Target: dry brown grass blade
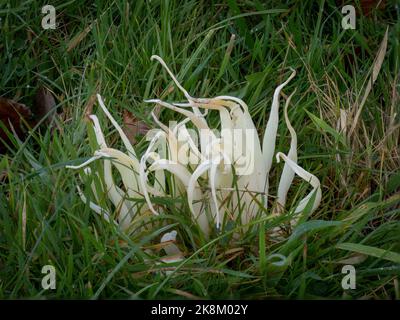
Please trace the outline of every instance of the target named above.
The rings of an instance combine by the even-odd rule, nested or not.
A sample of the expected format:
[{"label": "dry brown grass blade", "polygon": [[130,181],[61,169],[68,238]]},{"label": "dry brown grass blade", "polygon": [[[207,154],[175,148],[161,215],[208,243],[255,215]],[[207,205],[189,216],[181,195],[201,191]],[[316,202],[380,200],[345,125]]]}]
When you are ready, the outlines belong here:
[{"label": "dry brown grass blade", "polygon": [[153,244],[155,245],[144,246],[143,249],[148,250],[146,249],[160,251],[162,249],[172,244],[176,243],[176,241],[175,241],[169,240],[171,241],[165,241],[161,243]]},{"label": "dry brown grass blade", "polygon": [[92,94],[89,99],[84,108],[84,112],[85,118],[84,116],[85,121],[90,122],[91,122],[90,118],[89,117],[93,112],[93,107],[95,103],[97,100],[96,94]]},{"label": "dry brown grass blade", "polygon": [[400,300],[400,289],[399,282],[397,277],[395,277],[393,281],[394,282],[394,286],[396,295],[396,299],[399,300]]},{"label": "dry brown grass blade", "polygon": [[365,261],[368,257],[367,255],[360,254],[356,253],[358,254],[354,254],[349,257],[338,261],[337,263],[339,264],[343,264],[345,265],[350,264],[354,265],[355,264],[359,264]]},{"label": "dry brown grass blade", "polygon": [[67,52],[69,52],[79,45],[79,44],[87,35],[90,32],[94,25],[96,21],[94,21],[94,22],[90,24],[81,32],[76,35],[69,43],[67,48]]},{"label": "dry brown grass blade", "polygon": [[227,256],[239,254],[243,253],[244,249],[245,248],[239,247],[237,248],[233,248],[226,251],[222,253],[217,256],[217,259],[221,259]]},{"label": "dry brown grass blade", "polygon": [[382,41],[379,49],[374,61],[371,77],[367,83],[364,93],[363,97],[357,111],[351,128],[349,132],[349,136],[353,136],[352,135],[354,131],[357,126],[359,118],[363,109],[365,103],[372,88],[372,86],[376,80],[381,68],[387,50],[388,30],[388,26],[387,28],[384,37]]},{"label": "dry brown grass blade", "polygon": [[178,289],[169,289],[170,292],[180,296],[184,297],[188,299],[195,300],[200,300],[201,298],[188,292]]},{"label": "dry brown grass blade", "polygon": [[23,195],[24,199],[22,210],[22,243],[23,249],[25,252],[26,244],[26,228],[27,216],[26,199],[26,190],[25,190]]},{"label": "dry brown grass blade", "polygon": [[160,258],[160,262],[161,261],[164,263],[173,263],[178,261],[184,259],[184,255],[180,253],[179,254],[171,255],[164,256]]},{"label": "dry brown grass blade", "polygon": [[[191,273],[189,274],[197,273],[201,274],[208,273],[223,275],[225,273],[222,271],[217,269],[207,268],[185,267],[181,267],[177,272],[176,270],[176,274],[182,274]],[[175,271],[177,267],[160,267],[158,268],[151,268],[145,271],[140,271],[130,274],[134,278],[139,278],[145,275],[152,273],[158,273],[161,271],[167,272],[168,271]]]}]

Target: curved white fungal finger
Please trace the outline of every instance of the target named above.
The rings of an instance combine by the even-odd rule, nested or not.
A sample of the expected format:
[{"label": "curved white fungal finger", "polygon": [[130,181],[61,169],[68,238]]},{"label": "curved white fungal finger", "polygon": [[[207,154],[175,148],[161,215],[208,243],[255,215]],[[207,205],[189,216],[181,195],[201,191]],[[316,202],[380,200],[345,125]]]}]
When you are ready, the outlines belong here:
[{"label": "curved white fungal finger", "polygon": [[193,99],[189,94],[183,87],[176,78],[175,76],[166,64],[164,60],[160,57],[157,55],[153,55],[149,58],[152,60],[157,60],[167,72],[170,76],[176,85],[182,92],[188,100]]},{"label": "curved white fungal finger", "polygon": [[177,137],[177,156],[175,161],[185,166],[189,166],[193,171],[199,162],[203,161],[203,156],[187,130],[185,125],[179,125],[176,135]]},{"label": "curved white fungal finger", "polygon": [[203,174],[209,170],[212,164],[212,161],[206,160],[199,165],[190,177],[187,188],[187,198],[189,207],[192,213],[196,219],[200,219],[199,223],[204,232],[208,237],[209,233],[209,225],[208,220],[202,208],[202,204],[199,202],[193,204],[194,201],[199,201],[203,200],[203,194],[200,189],[200,185],[198,184],[198,180]]},{"label": "curved white fungal finger", "polygon": [[[236,97],[230,96],[219,96],[215,97],[211,100],[224,100],[233,101],[240,105],[243,109],[243,112],[248,112],[248,107],[246,103],[241,99]],[[228,104],[227,101],[224,101],[227,106],[233,107],[235,105]]]},{"label": "curved white fungal finger", "polygon": [[189,110],[182,109],[171,104],[170,104],[158,99],[150,99],[148,100],[144,100],[144,102],[149,103],[155,103],[162,106],[182,114],[187,117],[200,129],[209,129],[207,122],[202,118],[192,112],[188,111]]},{"label": "curved white fungal finger", "polygon": [[[117,186],[113,183],[112,176],[110,181],[106,181],[106,189],[105,191],[113,204],[114,204],[115,210],[119,213],[118,218],[119,224],[122,230],[127,230],[129,227],[132,220],[130,212],[133,211],[133,204],[129,201],[124,199],[124,191]],[[99,199],[94,181],[92,179],[91,187],[92,191],[96,198],[98,202]],[[93,174],[90,168],[84,168],[85,175],[89,176]],[[110,179],[110,177],[105,177],[105,180]],[[95,174],[95,177],[99,178],[98,174]],[[110,160],[103,160],[106,161]]]},{"label": "curved white fungal finger", "polygon": [[207,115],[209,110],[207,109],[209,108],[204,108],[204,113],[202,113],[199,109],[200,104],[195,103],[191,100],[187,103],[173,103],[173,105],[180,107],[192,107],[192,109],[195,115],[200,117],[204,119]]},{"label": "curved white fungal finger", "polygon": [[87,199],[83,193],[79,186],[77,186],[78,193],[81,199],[85,204],[88,203],[91,209],[98,214],[108,222],[112,222],[116,223],[110,218],[110,214],[104,209],[98,205],[92,202],[87,200]]},{"label": "curved white fungal finger", "polygon": [[[139,165],[137,160],[130,157],[124,153],[116,149],[110,148],[103,148],[95,152],[95,154],[101,155],[113,164],[119,172],[127,193],[132,198],[137,198],[139,195],[138,173]],[[111,173],[107,171],[105,178],[109,179],[109,183],[114,184]],[[107,168],[108,164],[105,164],[105,168]]]},{"label": "curved white fungal finger", "polygon": [[96,154],[90,158],[86,161],[79,165],[74,166],[72,165],[66,165],[65,168],[77,170],[85,167],[91,163],[100,159],[104,156],[103,155],[97,154]]},{"label": "curved white fungal finger", "polygon": [[163,101],[158,99],[151,99],[149,100],[145,100],[145,102],[150,103],[155,103],[162,106],[182,114],[191,120],[192,123],[196,126],[200,133],[200,140],[201,150],[205,150],[204,149],[208,143],[208,139],[209,140],[217,139],[214,134],[210,129],[205,119],[201,116],[192,112],[185,110]]},{"label": "curved white fungal finger", "polygon": [[[93,177],[93,179],[90,186],[91,186],[91,189],[94,195],[96,200],[99,201],[99,198],[97,192],[95,183]],[[92,175],[92,171],[91,171],[90,167],[86,167],[88,168],[84,168],[84,172],[86,176],[90,176]],[[83,184],[84,181],[80,175],[79,176]],[[100,178],[99,177],[96,173],[96,178]]]},{"label": "curved white fungal finger", "polygon": [[319,180],[317,177],[305,170],[296,163],[289,158],[285,154],[278,152],[276,156],[278,163],[281,158],[287,163],[294,172],[313,187],[313,189],[306,197],[301,200],[295,210],[295,213],[299,213],[303,211],[306,206],[314,193],[316,193],[314,202],[311,209],[311,212],[315,211],[315,210],[319,205],[322,197],[322,193]]},{"label": "curved white fungal finger", "polygon": [[89,117],[92,121],[94,126],[94,130],[97,142],[100,148],[106,148],[107,146],[99,121],[96,115],[89,115]]},{"label": "curved white fungal finger", "polygon": [[181,251],[173,242],[177,241],[176,240],[177,233],[174,229],[173,231],[166,233],[163,235],[160,241],[160,244],[162,244],[166,242],[171,242],[171,243],[165,246],[163,246],[163,248],[165,252],[168,256],[177,256],[181,255],[183,259],[183,255]]},{"label": "curved white fungal finger", "polygon": [[[121,217],[121,228],[126,229],[130,224],[131,220],[129,215],[129,211],[122,199],[122,197],[114,187],[108,193],[111,200],[115,206],[117,210],[119,210]],[[100,153],[95,154],[92,158],[78,166],[67,166],[67,168],[74,169],[79,169],[83,168],[92,162],[100,159],[107,155]],[[90,201],[89,204],[91,209],[97,213],[103,214],[104,212],[108,214],[104,216],[108,222],[110,220],[109,215],[106,211],[94,203]],[[83,194],[78,187],[80,196],[82,200],[86,201],[86,197]]]},{"label": "curved white fungal finger", "polygon": [[153,118],[153,119],[160,128],[166,133],[168,133],[170,129],[169,128],[169,127],[165,125],[161,122],[153,111],[152,110],[151,114]]},{"label": "curved white fungal finger", "polygon": [[[202,194],[198,186],[195,182],[193,190],[189,190],[192,176],[190,173],[185,167],[178,163],[173,162],[166,159],[161,159],[154,162],[149,168],[150,171],[159,169],[163,169],[168,171],[177,177],[184,185],[187,191],[188,197],[193,199],[195,195],[196,200],[202,199]],[[191,203],[189,205],[191,211],[194,216],[195,220],[199,225],[205,235],[208,236],[209,232],[208,220],[204,212],[200,211],[201,205],[200,202],[195,210]]]},{"label": "curved white fungal finger", "polygon": [[147,175],[145,172],[145,167],[144,162],[141,162],[140,165],[139,173],[141,188],[142,193],[149,208],[152,213],[157,216],[159,213],[157,212],[152,204],[147,186]]},{"label": "curved white fungal finger", "polygon": [[101,108],[106,115],[109,119],[119,134],[124,145],[128,152],[131,156],[136,158],[136,153],[134,150],[132,145],[122,129],[115,120],[112,116],[111,114],[106,107],[103,101],[101,95],[97,94],[98,101]]},{"label": "curved white fungal finger", "polygon": [[222,157],[218,157],[215,159],[213,159],[210,169],[209,180],[212,198],[214,206],[215,216],[216,214],[215,221],[217,230],[219,230],[221,226],[221,219],[220,215],[219,204],[216,193],[216,183],[217,169],[220,163],[223,158]]},{"label": "curved white fungal finger", "polygon": [[196,144],[193,140],[185,125],[184,125],[179,128],[179,132],[178,134],[184,138],[187,143],[188,144],[191,155],[189,155],[193,157],[193,161],[195,161],[195,163],[198,163],[203,160],[204,157],[203,156],[200,152]]},{"label": "curved white fungal finger", "polygon": [[[124,199],[124,191],[119,188],[114,182],[112,174],[112,163],[109,159],[104,159],[103,163],[104,171],[104,181],[106,185],[106,190],[117,211],[119,211],[119,215],[118,219],[123,230],[126,230],[130,225],[132,220],[132,216],[135,215],[134,205],[128,201]],[[107,148],[107,145],[97,116],[93,115],[89,115],[89,117],[92,121],[94,126],[94,130],[97,142],[100,148],[105,149]],[[128,179],[130,185],[125,185],[125,189],[130,190],[128,194],[133,195],[131,191],[136,189],[136,195],[138,191],[138,187],[137,183],[131,185],[130,182],[136,181],[136,177],[130,172],[128,174],[134,180]],[[120,168],[120,173],[122,169],[123,174],[125,177],[126,168]],[[124,181],[127,181],[126,177]]]},{"label": "curved white fungal finger", "polygon": [[262,149],[263,157],[263,164],[265,167],[265,174],[264,191],[266,195],[268,195],[269,183],[269,175],[275,150],[276,138],[277,131],[279,120],[279,99],[281,90],[285,87],[296,74],[296,71],[292,69],[292,73],[287,80],[276,88],[274,94],[269,118],[266,127],[264,134]]},{"label": "curved white fungal finger", "polygon": [[190,177],[187,188],[187,198],[189,207],[193,215],[197,216],[199,213],[193,207],[193,203],[195,200],[199,200],[200,193],[197,191],[200,191],[200,187],[198,183],[198,179],[207,171],[208,171],[211,166],[212,162],[208,160],[206,160],[200,164],[192,174]]},{"label": "curved white fungal finger", "polygon": [[[158,190],[161,192],[165,192],[166,190],[166,186],[165,175],[164,170],[156,170],[155,173],[154,189]],[[153,161],[157,161],[161,158],[166,158],[167,156],[167,144],[164,136],[162,136],[159,142],[158,153],[154,153],[152,157]]]},{"label": "curved white fungal finger", "polygon": [[152,204],[149,194],[148,190],[147,179],[146,164],[147,160],[151,155],[153,151],[157,146],[156,144],[161,136],[164,135],[164,131],[159,131],[155,135],[150,142],[148,147],[145,153],[142,157],[140,161],[139,170],[139,179],[141,187],[141,190],[148,206],[152,213],[156,215],[160,214],[157,212]]},{"label": "curved white fungal finger", "polygon": [[[294,178],[295,173],[286,162],[285,163],[281,176],[279,183],[277,197],[278,195],[277,201],[283,209],[285,207],[287,195],[289,189],[292,182]],[[289,120],[287,112],[288,107],[293,96],[295,92],[295,90],[288,98],[285,105],[284,111],[285,121],[290,133],[291,137],[290,149],[287,156],[294,162],[297,163],[297,137],[296,133]]]}]

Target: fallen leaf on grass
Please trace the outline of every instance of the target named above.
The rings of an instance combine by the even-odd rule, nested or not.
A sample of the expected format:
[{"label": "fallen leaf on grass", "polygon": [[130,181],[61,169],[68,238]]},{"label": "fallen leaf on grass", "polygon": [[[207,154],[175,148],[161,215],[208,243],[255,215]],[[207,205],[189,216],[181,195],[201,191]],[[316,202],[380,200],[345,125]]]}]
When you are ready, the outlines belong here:
[{"label": "fallen leaf on grass", "polygon": [[37,92],[34,100],[36,112],[36,116],[39,122],[42,118],[45,118],[42,123],[51,124],[54,118],[55,114],[55,109],[56,103],[54,98],[52,94],[48,89],[44,87],[40,87]]},{"label": "fallen leaf on grass", "polygon": [[384,0],[361,0],[360,2],[360,6],[363,14],[366,16],[370,16],[373,11],[378,11],[378,10],[382,11],[386,6],[386,1]]},{"label": "fallen leaf on grass", "polygon": [[[24,122],[31,123],[32,115],[31,110],[25,105],[17,102],[13,100],[0,97],[0,122],[2,122],[3,126],[0,126],[0,153],[6,152],[6,148],[5,144],[10,145],[10,140],[7,131],[12,132],[12,126],[20,139],[25,136],[25,131],[23,125]],[[5,131],[4,126],[6,129]],[[3,140],[5,143],[4,145]]]},{"label": "fallen leaf on grass", "polygon": [[123,124],[124,122],[123,130],[127,137],[131,143],[131,144],[135,144],[137,136],[146,134],[150,128],[149,127],[149,126],[142,121],[136,118],[132,113],[127,110],[123,110]]}]

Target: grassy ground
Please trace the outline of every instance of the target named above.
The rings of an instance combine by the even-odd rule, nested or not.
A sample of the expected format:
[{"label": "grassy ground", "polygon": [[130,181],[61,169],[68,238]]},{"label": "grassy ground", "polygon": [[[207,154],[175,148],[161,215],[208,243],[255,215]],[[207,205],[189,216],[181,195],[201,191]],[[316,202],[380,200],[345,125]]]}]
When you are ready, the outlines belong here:
[{"label": "grassy ground", "polygon": [[[51,1],[57,11],[57,30],[42,30],[41,25],[41,4],[37,1],[15,1],[9,6],[2,0],[0,6],[0,27],[1,95],[30,105],[37,86],[43,85],[52,89],[56,97],[58,110],[57,127],[52,131],[35,128],[24,144],[0,157],[0,298],[41,297],[52,298],[243,298],[250,299],[283,298],[400,298],[400,195],[399,122],[400,10],[394,1],[366,17],[358,11],[355,31],[341,28],[341,7],[335,1],[272,1],[265,5],[260,1],[228,1],[224,4],[200,1],[130,1],[129,5],[122,1]],[[299,73],[284,91],[285,96],[297,88],[289,114],[299,140],[299,163],[321,179],[323,196],[321,206],[285,240],[273,241],[267,231],[289,220],[291,215],[283,214],[279,219],[268,219],[266,214],[254,222],[256,229],[234,245],[228,244],[224,235],[209,243],[199,237],[185,214],[177,210],[175,201],[164,199],[169,215],[164,219],[180,232],[179,244],[189,259],[175,272],[167,276],[154,270],[162,266],[146,259],[144,248],[156,242],[168,226],[128,237],[98,217],[80,200],[75,187],[79,180],[75,173],[63,168],[72,160],[78,163],[92,154],[87,137],[84,114],[93,93],[101,93],[119,122],[124,108],[152,126],[149,107],[142,100],[161,96],[170,101],[183,98],[178,92],[170,90],[171,81],[149,57],[157,53],[171,66],[193,96],[237,95],[247,101],[260,133],[265,129],[274,89],[287,75],[287,67],[294,67]],[[387,52],[377,79],[363,106],[361,102],[374,60],[388,26]],[[53,264],[58,272],[56,290],[43,290],[41,267]],[[353,264],[356,269],[356,290],[342,290],[343,264]],[[288,152],[289,134],[285,126],[280,126],[277,150]],[[267,257],[277,253],[288,256],[288,264],[278,269]],[[98,111],[109,140],[118,144],[115,133]],[[272,173],[272,194],[275,194],[281,165],[277,165]],[[161,117],[165,121],[174,117],[166,111]],[[146,141],[139,141],[137,148],[142,151]],[[354,118],[359,109],[363,108],[358,121]],[[293,192],[289,200],[293,202],[298,194]]]}]

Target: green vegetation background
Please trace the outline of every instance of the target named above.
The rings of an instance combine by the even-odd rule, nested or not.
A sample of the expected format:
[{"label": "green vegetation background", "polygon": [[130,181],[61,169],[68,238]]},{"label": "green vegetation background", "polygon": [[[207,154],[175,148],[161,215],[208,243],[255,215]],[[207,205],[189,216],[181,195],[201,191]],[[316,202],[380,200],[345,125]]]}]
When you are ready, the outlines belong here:
[{"label": "green vegetation background", "polygon": [[[341,1],[225,1],[74,1],[15,1],[11,3],[1,0],[0,5],[0,95],[31,105],[36,90],[41,84],[53,90],[57,103],[57,126],[53,131],[35,128],[24,143],[0,157],[0,298],[194,298],[236,298],[255,299],[278,298],[400,298],[399,279],[400,271],[399,120],[400,8],[396,1],[384,1],[384,5],[366,15],[357,2],[356,30],[341,29]],[[168,220],[179,233],[179,245],[189,259],[171,275],[156,270],[162,266],[146,258],[143,248],[156,243],[163,229],[126,236],[94,214],[80,199],[76,191],[79,180],[75,172],[63,169],[66,164],[78,163],[91,155],[84,116],[94,93],[101,93],[116,118],[122,123],[122,112],[125,108],[150,126],[154,125],[149,116],[150,107],[142,102],[145,98],[160,97],[171,101],[182,99],[161,67],[149,60],[152,53],[163,57],[192,95],[205,97],[226,94],[239,96],[247,102],[260,133],[264,131],[275,87],[284,80],[289,66],[297,69],[297,76],[283,92],[286,96],[298,88],[288,113],[299,140],[299,164],[321,179],[323,196],[320,208],[284,240],[277,241],[269,237],[268,230],[291,220],[286,214],[277,219],[261,219],[255,223],[255,229],[232,247],[223,236],[207,244],[193,230],[188,217],[177,209],[176,201],[162,199],[169,211]],[[387,27],[389,32],[385,59],[353,133],[348,134],[363,95],[366,83]],[[57,27],[54,31],[41,29],[41,9],[44,4],[54,4],[57,14]],[[57,272],[57,288],[46,291],[41,288],[41,267],[47,264],[55,265]],[[343,291],[341,267],[347,263],[356,265],[357,288]],[[289,134],[285,126],[280,125],[277,151],[288,151]],[[271,264],[270,255],[277,253],[288,256],[288,264],[280,268]],[[99,111],[100,118],[110,140],[118,147],[117,136]],[[275,164],[271,179],[274,195],[282,165]],[[307,189],[296,180],[299,191],[291,194],[292,203]],[[347,116],[344,126],[337,126],[341,114]],[[162,120],[172,119],[173,114],[164,111]],[[145,143],[144,138],[138,142],[137,150],[143,150]]]}]

